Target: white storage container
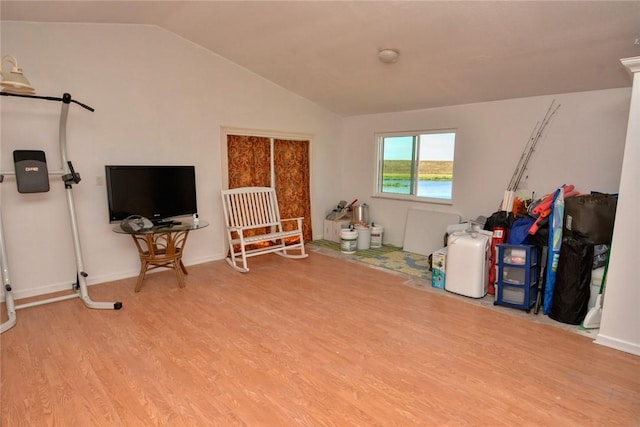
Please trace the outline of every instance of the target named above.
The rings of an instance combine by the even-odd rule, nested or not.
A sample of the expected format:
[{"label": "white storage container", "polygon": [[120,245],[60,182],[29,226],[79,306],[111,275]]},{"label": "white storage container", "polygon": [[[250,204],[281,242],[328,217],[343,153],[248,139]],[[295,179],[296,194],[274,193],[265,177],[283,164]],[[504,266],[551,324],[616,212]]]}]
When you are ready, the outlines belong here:
[{"label": "white storage container", "polygon": [[367,225],[356,225],[355,230],[357,233],[357,250],[366,250],[370,249],[371,233],[371,228]]},{"label": "white storage container", "polygon": [[382,246],[382,238],[384,230],[384,228],[380,225],[374,225],[372,222],[371,231],[371,238],[370,247],[373,248],[381,248]]},{"label": "white storage container", "polygon": [[351,254],[355,254],[357,247],[358,233],[349,229],[344,229],[340,231],[340,247],[342,253]]},{"label": "white storage container", "polygon": [[448,236],[447,250],[445,290],[458,294],[474,298],[482,298],[488,292],[490,259],[490,250],[492,234],[490,231],[480,230],[476,232],[456,232]]}]

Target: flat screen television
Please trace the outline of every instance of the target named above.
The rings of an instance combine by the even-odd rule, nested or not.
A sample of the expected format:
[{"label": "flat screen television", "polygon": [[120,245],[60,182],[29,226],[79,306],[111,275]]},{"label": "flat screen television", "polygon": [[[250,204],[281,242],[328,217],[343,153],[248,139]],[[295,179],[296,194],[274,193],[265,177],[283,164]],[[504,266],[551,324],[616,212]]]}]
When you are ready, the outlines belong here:
[{"label": "flat screen television", "polygon": [[109,215],[110,222],[118,222],[131,215],[141,215],[156,223],[167,221],[175,217],[197,214],[195,170],[194,166],[116,165],[105,165]]}]

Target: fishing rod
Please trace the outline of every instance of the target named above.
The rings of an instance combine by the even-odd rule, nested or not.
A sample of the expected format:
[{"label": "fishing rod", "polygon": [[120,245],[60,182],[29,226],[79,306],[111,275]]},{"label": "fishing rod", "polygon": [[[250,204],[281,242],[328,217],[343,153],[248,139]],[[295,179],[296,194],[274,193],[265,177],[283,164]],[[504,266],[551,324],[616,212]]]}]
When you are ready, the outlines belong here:
[{"label": "fishing rod", "polygon": [[555,102],[555,98],[550,105],[534,138],[530,148],[528,151],[525,161],[522,168],[520,170],[513,189],[511,190],[515,191],[518,189],[520,182],[525,171],[529,161],[534,151],[536,146],[542,135],[544,130],[548,124],[559,108],[560,104],[556,105],[552,110]]},{"label": "fishing rod", "polygon": [[530,145],[534,139],[538,129],[540,122],[538,121],[535,126],[529,138],[525,149],[522,153],[518,163],[517,164],[513,174],[507,188],[510,191],[515,189],[517,177],[525,159],[526,155],[527,149]]},{"label": "fishing rod", "polygon": [[529,138],[518,163],[505,192],[502,205],[501,210],[506,211],[512,211],[515,193],[518,189],[522,178],[532,155],[546,127],[559,108],[560,104],[555,105],[555,98],[549,106],[541,122],[537,122]]}]

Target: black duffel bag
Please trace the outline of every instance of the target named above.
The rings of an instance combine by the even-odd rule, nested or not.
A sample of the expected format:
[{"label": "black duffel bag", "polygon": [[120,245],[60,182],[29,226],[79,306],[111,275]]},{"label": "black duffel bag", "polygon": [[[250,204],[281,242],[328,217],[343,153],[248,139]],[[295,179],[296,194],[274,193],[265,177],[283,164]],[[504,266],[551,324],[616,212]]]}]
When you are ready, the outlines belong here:
[{"label": "black duffel bag", "polygon": [[576,325],[581,324],[587,314],[591,288],[591,277],[594,254],[594,243],[590,239],[580,236],[564,236],[562,242],[559,258],[553,295],[553,301],[549,317],[559,322]]},{"label": "black duffel bag", "polygon": [[612,194],[596,193],[595,194],[583,195],[570,197],[565,200],[564,230],[566,235],[578,235],[587,237],[592,240],[595,244],[609,244],[612,238],[617,204],[617,196]]}]

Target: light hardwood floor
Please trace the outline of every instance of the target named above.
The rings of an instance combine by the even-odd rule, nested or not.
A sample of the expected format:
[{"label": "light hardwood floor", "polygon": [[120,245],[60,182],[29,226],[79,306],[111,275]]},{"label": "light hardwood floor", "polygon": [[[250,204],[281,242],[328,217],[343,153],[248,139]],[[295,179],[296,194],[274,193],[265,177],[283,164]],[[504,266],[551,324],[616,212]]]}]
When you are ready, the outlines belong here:
[{"label": "light hardwood floor", "polygon": [[179,289],[172,271],[148,275],[140,293],[133,293],[136,277],[88,288],[94,301],[122,301],[125,307],[119,311],[89,310],[77,299],[19,310],[17,326],[1,335],[1,426],[454,426],[459,425],[640,426],[640,357],[594,344],[590,338],[455,299],[403,285],[405,278],[313,252],[306,260],[288,260],[271,254],[250,259],[250,273],[236,273],[223,260],[190,267],[185,288]]}]

